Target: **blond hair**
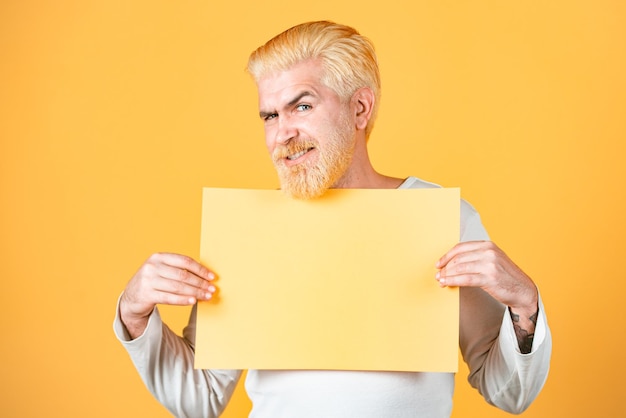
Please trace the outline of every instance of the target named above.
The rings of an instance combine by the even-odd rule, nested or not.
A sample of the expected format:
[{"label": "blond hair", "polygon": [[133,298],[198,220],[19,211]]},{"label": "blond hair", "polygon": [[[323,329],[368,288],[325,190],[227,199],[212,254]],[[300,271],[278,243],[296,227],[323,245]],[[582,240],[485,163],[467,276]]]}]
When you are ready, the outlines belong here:
[{"label": "blond hair", "polygon": [[249,57],[247,69],[257,83],[262,78],[273,73],[287,70],[299,63],[309,60],[320,60],[323,68],[321,82],[334,91],[344,100],[349,100],[357,90],[363,87],[368,87],[374,92],[375,100],[371,117],[366,128],[366,137],[370,134],[377,114],[380,96],[380,75],[374,47],[371,41],[357,32],[354,28],[328,21],[315,21],[297,25],[279,34],[255,50]]}]

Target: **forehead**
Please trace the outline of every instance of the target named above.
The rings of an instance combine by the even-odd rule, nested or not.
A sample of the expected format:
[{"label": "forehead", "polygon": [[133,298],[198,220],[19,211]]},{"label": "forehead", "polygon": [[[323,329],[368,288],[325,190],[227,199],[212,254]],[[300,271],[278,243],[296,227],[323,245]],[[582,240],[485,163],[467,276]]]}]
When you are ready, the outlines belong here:
[{"label": "forehead", "polygon": [[257,84],[259,99],[259,104],[261,108],[270,107],[276,107],[287,101],[291,100],[293,95],[305,90],[318,95],[334,93],[320,81],[323,71],[322,66],[318,61],[310,60],[295,65],[287,70],[271,73],[259,79]]}]

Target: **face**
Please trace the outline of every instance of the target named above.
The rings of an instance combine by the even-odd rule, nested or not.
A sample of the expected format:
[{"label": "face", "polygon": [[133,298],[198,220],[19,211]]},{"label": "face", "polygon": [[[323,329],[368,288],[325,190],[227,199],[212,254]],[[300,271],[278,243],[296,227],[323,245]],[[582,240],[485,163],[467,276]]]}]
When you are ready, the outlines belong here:
[{"label": "face", "polygon": [[297,65],[286,71],[270,75],[258,81],[260,116],[264,123],[267,146],[280,179],[282,189],[290,196],[301,199],[309,199],[319,197],[330,187],[339,187],[345,178],[351,163],[355,144],[355,126],[350,117],[349,104],[342,101],[336,93],[320,82],[321,67],[319,63],[308,61]]}]

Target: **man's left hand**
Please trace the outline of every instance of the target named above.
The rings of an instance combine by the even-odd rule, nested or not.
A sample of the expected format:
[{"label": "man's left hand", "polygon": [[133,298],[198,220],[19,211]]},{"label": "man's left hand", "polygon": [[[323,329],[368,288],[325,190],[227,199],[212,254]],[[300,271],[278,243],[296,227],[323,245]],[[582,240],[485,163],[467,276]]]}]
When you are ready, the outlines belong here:
[{"label": "man's left hand", "polygon": [[530,340],[532,343],[538,310],[538,290],[533,281],[495,244],[489,241],[471,241],[457,244],[437,262],[436,266],[439,270],[436,276],[440,286],[479,287],[500,302],[508,306],[520,344],[520,348]]}]

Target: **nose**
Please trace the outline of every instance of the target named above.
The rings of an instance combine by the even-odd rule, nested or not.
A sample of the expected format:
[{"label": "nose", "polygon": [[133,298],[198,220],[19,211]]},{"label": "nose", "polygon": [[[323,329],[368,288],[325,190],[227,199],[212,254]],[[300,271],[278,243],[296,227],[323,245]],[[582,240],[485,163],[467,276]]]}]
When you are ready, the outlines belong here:
[{"label": "nose", "polygon": [[277,143],[284,144],[288,143],[291,139],[297,136],[298,131],[293,122],[289,117],[282,115],[278,119],[277,130],[275,138]]}]

